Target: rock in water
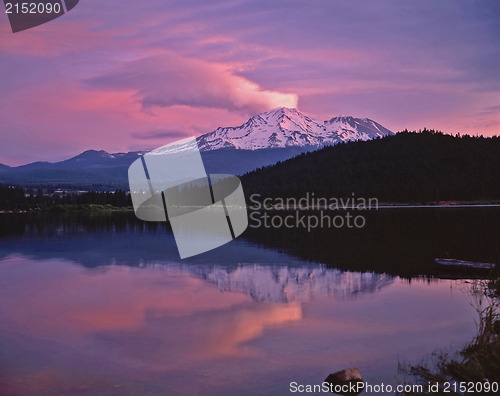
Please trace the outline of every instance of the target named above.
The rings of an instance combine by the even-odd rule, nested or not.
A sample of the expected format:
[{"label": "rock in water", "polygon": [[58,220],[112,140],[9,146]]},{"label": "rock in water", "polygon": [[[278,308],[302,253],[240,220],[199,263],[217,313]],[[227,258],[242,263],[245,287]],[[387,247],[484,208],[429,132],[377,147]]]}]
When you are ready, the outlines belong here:
[{"label": "rock in water", "polygon": [[361,373],[358,368],[349,368],[330,374],[324,381],[331,384],[331,388],[332,392],[337,394],[344,395],[358,395],[362,392],[363,388],[363,381]]}]

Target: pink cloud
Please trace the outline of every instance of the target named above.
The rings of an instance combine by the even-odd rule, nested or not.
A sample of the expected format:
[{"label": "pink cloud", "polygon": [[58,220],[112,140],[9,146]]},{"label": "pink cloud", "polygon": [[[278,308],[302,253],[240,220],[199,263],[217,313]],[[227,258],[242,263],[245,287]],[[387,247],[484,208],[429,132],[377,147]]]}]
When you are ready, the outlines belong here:
[{"label": "pink cloud", "polygon": [[261,89],[256,83],[232,73],[230,65],[211,63],[196,59],[182,57],[172,53],[166,53],[125,63],[117,69],[87,80],[88,84],[95,89],[105,89],[134,90],[136,99],[144,108],[167,107],[179,105],[225,109],[231,111],[242,112],[247,115],[251,115],[280,106],[296,107],[298,99],[297,95]]}]

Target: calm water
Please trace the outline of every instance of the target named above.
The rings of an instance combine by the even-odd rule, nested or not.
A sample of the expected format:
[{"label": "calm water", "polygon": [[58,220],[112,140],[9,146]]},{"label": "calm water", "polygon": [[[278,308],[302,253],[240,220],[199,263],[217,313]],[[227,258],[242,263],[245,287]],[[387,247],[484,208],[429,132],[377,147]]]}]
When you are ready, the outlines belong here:
[{"label": "calm water", "polygon": [[[41,395],[66,394],[99,395],[148,394],[157,395],[218,394],[289,394],[289,383],[320,384],[330,372],[353,366],[360,368],[367,382],[398,384],[397,361],[418,362],[439,347],[455,351],[474,337],[476,316],[468,290],[470,282],[437,277],[427,255],[460,253],[466,245],[468,257],[494,257],[498,249],[498,209],[487,212],[453,212],[378,213],[368,225],[388,231],[373,235],[374,228],[349,236],[320,231],[313,235],[298,231],[249,230],[243,237],[215,251],[187,260],[178,259],[172,235],[165,226],[145,225],[130,215],[63,217],[2,215],[0,229],[0,395]],[[461,236],[453,227],[458,218],[468,231]],[[384,241],[394,246],[385,257],[377,255],[386,250]],[[402,235],[396,228],[407,226],[407,232]],[[443,238],[447,222],[449,239]],[[485,233],[479,240],[470,234]]]}]

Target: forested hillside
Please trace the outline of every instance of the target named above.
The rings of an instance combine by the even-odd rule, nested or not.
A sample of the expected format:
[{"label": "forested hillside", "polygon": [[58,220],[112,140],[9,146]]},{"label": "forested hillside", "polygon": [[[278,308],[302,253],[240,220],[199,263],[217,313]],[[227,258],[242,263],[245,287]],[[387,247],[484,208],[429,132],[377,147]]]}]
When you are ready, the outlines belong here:
[{"label": "forested hillside", "polygon": [[242,178],[246,196],[257,193],[265,197],[302,197],[307,193],[313,193],[317,196],[328,197],[350,196],[353,192],[358,196],[378,198],[382,202],[423,203],[449,200],[472,201],[483,201],[500,200],[500,137],[489,137],[453,136],[430,130],[411,132],[405,130],[395,135],[369,141],[362,141],[343,143],[300,155],[289,160],[245,174]]}]

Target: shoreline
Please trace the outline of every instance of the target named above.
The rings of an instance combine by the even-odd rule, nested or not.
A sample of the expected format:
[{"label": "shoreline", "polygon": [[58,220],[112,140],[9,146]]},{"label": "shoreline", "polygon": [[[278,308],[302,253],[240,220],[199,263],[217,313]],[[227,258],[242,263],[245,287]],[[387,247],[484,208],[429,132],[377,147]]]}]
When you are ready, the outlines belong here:
[{"label": "shoreline", "polygon": [[[60,213],[87,212],[133,212],[133,207],[118,207],[103,205],[87,204],[85,205],[62,205],[50,207],[43,209],[39,208],[24,210],[0,210],[0,214],[26,214],[46,212]],[[382,209],[409,209],[432,208],[500,208],[500,203],[460,203],[452,204],[448,203],[444,204],[414,204],[392,203],[384,203],[372,208],[354,209],[361,211],[376,211]],[[342,211],[353,210],[353,207],[341,208],[329,208],[328,206],[309,208],[311,207],[264,207],[258,208],[251,206],[247,206],[248,210],[288,211],[294,210],[305,211]]]}]

